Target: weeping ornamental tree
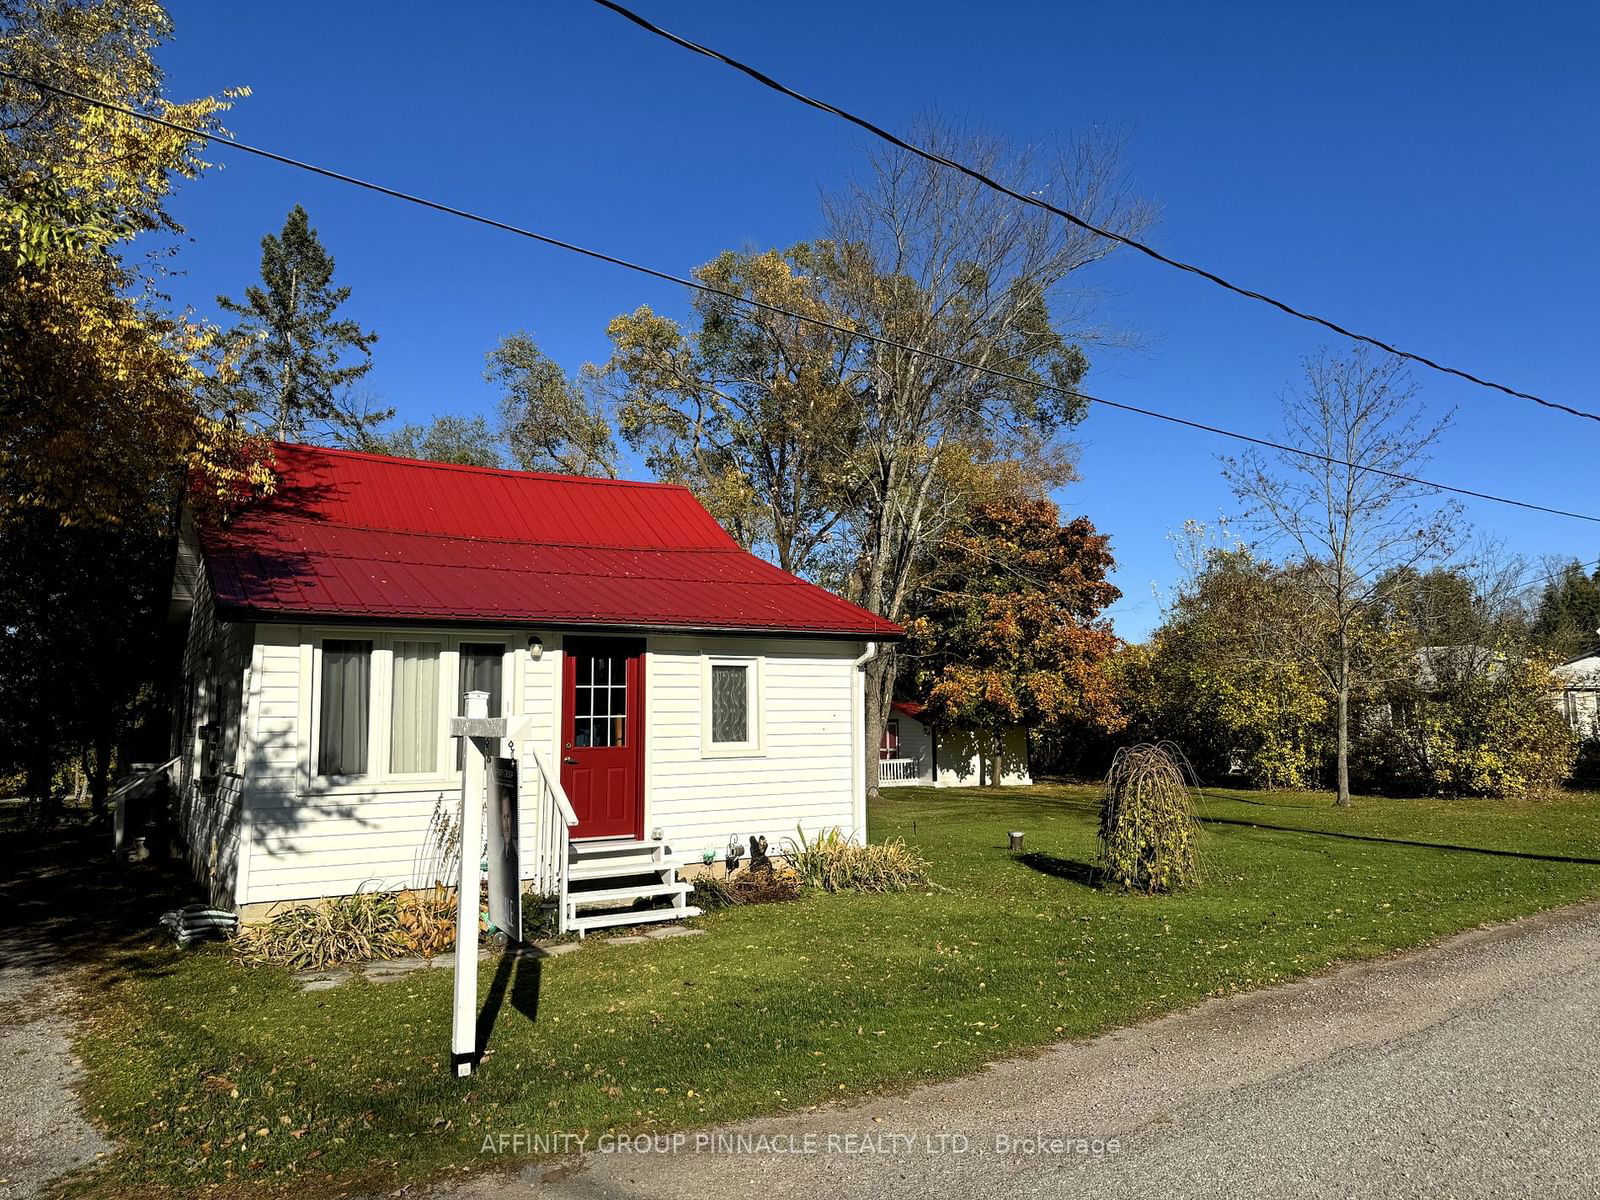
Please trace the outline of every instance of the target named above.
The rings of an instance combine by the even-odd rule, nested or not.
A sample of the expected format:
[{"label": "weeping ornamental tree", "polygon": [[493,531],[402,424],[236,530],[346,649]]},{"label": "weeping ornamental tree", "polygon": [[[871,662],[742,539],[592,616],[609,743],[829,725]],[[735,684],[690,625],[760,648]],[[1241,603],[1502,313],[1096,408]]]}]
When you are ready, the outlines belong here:
[{"label": "weeping ornamental tree", "polygon": [[1239,459],[1224,459],[1224,472],[1237,498],[1246,505],[1245,519],[1267,546],[1283,550],[1291,560],[1312,619],[1326,626],[1329,636],[1287,645],[1313,673],[1335,709],[1336,804],[1350,804],[1351,698],[1371,685],[1381,670],[1381,655],[1364,659],[1359,651],[1364,630],[1370,629],[1392,581],[1403,571],[1446,558],[1460,542],[1460,505],[1440,499],[1436,490],[1407,480],[1423,470],[1450,417],[1429,422],[1402,361],[1361,350],[1344,359],[1321,355],[1306,362],[1304,384],[1283,398],[1284,443],[1303,452],[1249,453]]}]

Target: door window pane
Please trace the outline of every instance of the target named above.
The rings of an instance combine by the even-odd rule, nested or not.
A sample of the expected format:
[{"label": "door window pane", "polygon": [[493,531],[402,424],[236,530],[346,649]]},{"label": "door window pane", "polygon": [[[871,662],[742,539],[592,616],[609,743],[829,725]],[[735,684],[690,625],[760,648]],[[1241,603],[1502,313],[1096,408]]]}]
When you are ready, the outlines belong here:
[{"label": "door window pane", "polygon": [[579,747],[620,747],[627,745],[627,656],[577,655],[574,663],[573,744]]},{"label": "door window pane", "polygon": [[[457,714],[465,714],[465,695],[471,691],[482,691],[488,693],[487,713],[492,717],[502,715],[501,677],[505,647],[501,644],[484,644],[462,643],[459,648],[459,683],[456,708]],[[457,738],[456,767],[461,769],[464,759],[464,739]]]},{"label": "door window pane", "polygon": [[711,722],[712,742],[741,744],[749,742],[749,712],[748,667],[741,665],[713,664],[711,672]]},{"label": "door window pane", "polygon": [[372,641],[328,639],[323,642],[318,745],[318,774],[324,776],[363,775],[367,770]]},{"label": "door window pane", "polygon": [[390,771],[396,773],[431,773],[436,770],[439,735],[439,644],[431,642],[397,641],[393,643],[393,674],[391,724]]}]

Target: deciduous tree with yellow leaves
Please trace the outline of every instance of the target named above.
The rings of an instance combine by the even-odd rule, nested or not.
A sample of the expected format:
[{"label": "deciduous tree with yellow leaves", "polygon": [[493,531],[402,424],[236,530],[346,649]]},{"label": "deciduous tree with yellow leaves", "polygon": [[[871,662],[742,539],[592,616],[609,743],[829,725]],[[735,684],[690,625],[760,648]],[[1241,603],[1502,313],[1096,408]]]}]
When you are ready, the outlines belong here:
[{"label": "deciduous tree with yellow leaves", "polygon": [[[268,485],[268,465],[198,407],[196,393],[212,345],[208,330],[162,311],[154,262],[179,228],[164,206],[175,184],[204,170],[201,139],[69,98],[29,81],[0,80],[0,339],[0,743],[27,773],[29,795],[47,801],[61,762],[86,750],[100,796],[121,717],[144,678],[158,628],[163,554],[187,477],[195,470],[202,492],[220,501]],[[150,0],[0,0],[0,63],[20,76],[213,130],[229,98],[207,97],[179,105],[166,101],[154,52],[172,28],[164,8]],[[136,269],[131,242],[149,253]]]}]

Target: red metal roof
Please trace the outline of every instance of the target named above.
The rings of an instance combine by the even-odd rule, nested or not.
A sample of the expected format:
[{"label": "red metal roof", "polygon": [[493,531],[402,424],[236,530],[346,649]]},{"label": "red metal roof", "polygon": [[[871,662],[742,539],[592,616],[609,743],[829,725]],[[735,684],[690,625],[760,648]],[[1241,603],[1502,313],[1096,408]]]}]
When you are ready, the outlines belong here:
[{"label": "red metal roof", "polygon": [[765,631],[879,638],[899,636],[899,627],[743,550],[683,487],[459,466],[277,443],[278,490],[223,528],[203,531],[200,541],[213,594],[226,616],[309,617]]},{"label": "red metal roof", "polygon": [[920,702],[908,700],[897,700],[891,702],[891,710],[913,718],[920,719],[926,710],[926,706]]}]

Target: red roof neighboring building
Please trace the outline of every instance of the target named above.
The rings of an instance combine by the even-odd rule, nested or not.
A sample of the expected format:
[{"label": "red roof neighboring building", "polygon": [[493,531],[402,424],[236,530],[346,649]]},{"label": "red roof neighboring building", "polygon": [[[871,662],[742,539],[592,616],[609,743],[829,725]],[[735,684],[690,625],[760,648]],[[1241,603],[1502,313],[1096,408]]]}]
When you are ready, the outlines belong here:
[{"label": "red roof neighboring building", "polygon": [[891,702],[891,709],[896,712],[911,717],[920,719],[926,711],[926,705],[920,702],[908,700],[897,700]]},{"label": "red roof neighboring building", "polygon": [[290,619],[311,617],[803,633],[870,638],[899,637],[900,627],[743,551],[684,487],[460,466],[278,443],[279,488],[226,526],[201,532],[200,543],[213,595],[224,616]]}]

